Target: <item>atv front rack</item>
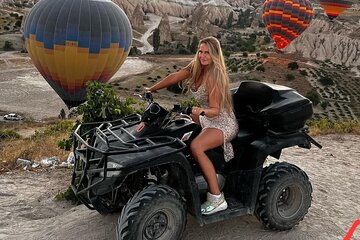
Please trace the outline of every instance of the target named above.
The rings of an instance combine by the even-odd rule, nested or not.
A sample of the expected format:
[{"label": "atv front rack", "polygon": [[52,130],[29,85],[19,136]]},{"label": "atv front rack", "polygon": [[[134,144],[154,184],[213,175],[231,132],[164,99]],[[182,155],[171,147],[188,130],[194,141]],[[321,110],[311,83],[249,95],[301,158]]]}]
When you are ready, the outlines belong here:
[{"label": "atv front rack", "polygon": [[[131,128],[134,129],[135,125],[140,122],[140,115],[134,114],[122,119],[112,122],[83,124],[78,126],[74,133],[74,147],[75,163],[72,181],[72,188],[74,192],[84,204],[91,204],[78,195],[85,194],[89,194],[89,190],[98,185],[114,173],[118,174],[126,168],[131,169],[129,165],[138,163],[144,159],[149,162],[152,158],[160,158],[180,151],[187,146],[179,139],[167,136],[159,136],[136,138],[131,132]],[[112,166],[108,166],[109,159],[113,162],[117,163],[116,167]]]}]

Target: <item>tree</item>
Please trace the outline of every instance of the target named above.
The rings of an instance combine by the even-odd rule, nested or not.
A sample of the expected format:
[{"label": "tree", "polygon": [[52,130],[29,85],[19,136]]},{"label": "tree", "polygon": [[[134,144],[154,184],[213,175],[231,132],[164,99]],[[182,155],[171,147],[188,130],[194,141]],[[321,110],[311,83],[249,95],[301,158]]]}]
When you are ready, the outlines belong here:
[{"label": "tree", "polygon": [[65,119],[66,118],[66,114],[64,109],[62,108],[60,112],[59,117],[61,119]]},{"label": "tree", "polygon": [[298,69],[299,68],[299,64],[298,66],[297,62],[291,62],[288,64],[288,68],[292,70]]},{"label": "tree", "polygon": [[234,19],[233,18],[233,12],[231,11],[228,17],[227,22],[227,27],[229,30],[232,26],[232,23]]},{"label": "tree", "polygon": [[9,41],[5,41],[3,48],[4,51],[10,51],[14,50],[13,43]]},{"label": "tree", "polygon": [[192,42],[190,46],[190,49],[189,49],[191,53],[196,53],[198,47],[199,41],[197,37],[198,36],[194,36],[192,40]]},{"label": "tree", "polygon": [[305,95],[309,100],[311,100],[314,106],[318,105],[320,102],[320,96],[315,89],[313,89]]},{"label": "tree", "polygon": [[289,81],[291,81],[295,79],[295,76],[291,74],[286,74],[286,79]]},{"label": "tree", "polygon": [[265,37],[264,35],[264,42],[265,44],[269,44],[271,42],[271,38],[270,37],[266,35]]},{"label": "tree", "polygon": [[265,67],[262,65],[260,65],[255,68],[258,72],[259,71],[265,72]]},{"label": "tree", "polygon": [[153,43],[154,51],[157,51],[159,49],[160,43],[160,33],[159,28],[156,28],[153,33]]},{"label": "tree", "polygon": [[331,77],[327,76],[324,76],[319,79],[319,80],[322,85],[326,86],[333,85],[334,83],[333,79]]}]

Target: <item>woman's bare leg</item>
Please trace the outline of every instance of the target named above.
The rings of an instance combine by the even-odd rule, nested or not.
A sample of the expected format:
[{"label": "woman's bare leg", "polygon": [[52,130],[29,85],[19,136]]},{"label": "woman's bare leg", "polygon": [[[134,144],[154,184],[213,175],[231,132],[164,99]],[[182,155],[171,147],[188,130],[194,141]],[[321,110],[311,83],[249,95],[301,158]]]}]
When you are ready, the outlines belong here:
[{"label": "woman's bare leg", "polygon": [[215,169],[211,161],[204,152],[206,151],[215,148],[224,144],[224,138],[223,133],[221,130],[213,128],[207,128],[202,130],[202,131],[192,142],[190,147],[193,155],[195,159],[199,165],[208,184],[210,193],[216,195],[220,194],[220,190],[218,184]]}]

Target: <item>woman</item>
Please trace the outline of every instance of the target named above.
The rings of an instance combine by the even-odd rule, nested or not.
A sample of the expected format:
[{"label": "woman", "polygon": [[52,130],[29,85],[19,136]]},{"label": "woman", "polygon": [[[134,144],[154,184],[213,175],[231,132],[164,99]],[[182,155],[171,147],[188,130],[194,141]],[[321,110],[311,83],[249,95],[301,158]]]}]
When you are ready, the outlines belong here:
[{"label": "woman", "polygon": [[[222,146],[224,147],[224,155],[226,162],[233,158],[233,150],[230,142],[236,135],[238,131],[237,121],[233,112],[232,104],[232,100],[229,89],[229,79],[226,69],[220,43],[215,37],[208,37],[200,40],[197,52],[194,58],[189,65],[177,72],[171,74],[156,84],[149,88],[145,88],[145,91],[153,92],[177,83],[183,80],[185,85],[199,102],[202,107],[193,107],[191,116],[195,122],[202,126],[202,132],[193,140],[190,147],[193,156],[199,165],[208,184],[209,188],[206,202],[201,205],[201,212],[206,215],[227,209],[227,203],[219,188],[215,170],[212,163],[205,153],[207,150]],[[140,124],[137,130],[141,131],[144,125]]]}]

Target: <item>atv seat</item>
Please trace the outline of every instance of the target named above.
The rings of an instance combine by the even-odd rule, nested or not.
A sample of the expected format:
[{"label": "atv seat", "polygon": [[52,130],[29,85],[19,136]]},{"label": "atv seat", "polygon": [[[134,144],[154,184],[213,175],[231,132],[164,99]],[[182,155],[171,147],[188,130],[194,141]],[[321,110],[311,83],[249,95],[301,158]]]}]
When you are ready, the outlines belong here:
[{"label": "atv seat", "polygon": [[256,132],[253,130],[252,130],[245,128],[240,128],[238,133],[236,137],[232,140],[233,146],[234,144],[239,145],[243,145],[248,144],[252,141],[253,141],[256,135]]},{"label": "atv seat", "polygon": [[233,95],[234,109],[235,114],[238,119],[242,118],[249,115],[255,115],[264,108],[272,103],[273,97],[273,89],[270,87],[262,83],[250,81],[243,81]]}]

